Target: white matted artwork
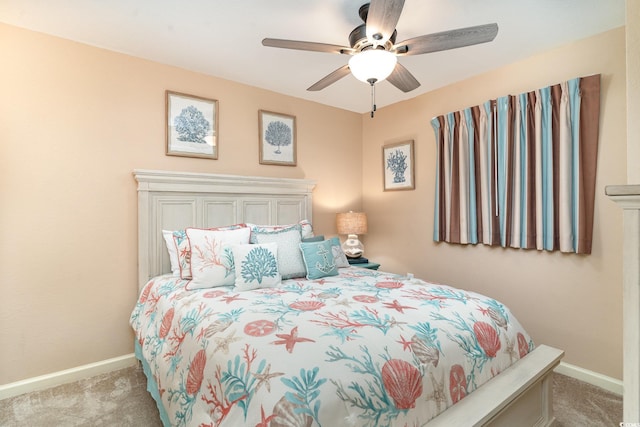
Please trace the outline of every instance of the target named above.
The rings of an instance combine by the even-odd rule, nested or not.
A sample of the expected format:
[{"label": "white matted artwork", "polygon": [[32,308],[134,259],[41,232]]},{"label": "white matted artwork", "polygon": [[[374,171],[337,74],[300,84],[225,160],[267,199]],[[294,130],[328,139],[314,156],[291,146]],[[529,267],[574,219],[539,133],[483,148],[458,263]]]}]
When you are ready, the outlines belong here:
[{"label": "white matted artwork", "polygon": [[218,101],[201,97],[174,92],[166,91],[166,155],[218,159]]},{"label": "white matted artwork", "polygon": [[287,115],[263,110],[259,110],[259,144],[260,164],[264,164],[296,166],[296,120],[295,116]]},{"label": "white matted artwork", "polygon": [[415,189],[414,169],[414,140],[391,144],[383,146],[383,169],[384,191],[399,190],[411,190]]}]

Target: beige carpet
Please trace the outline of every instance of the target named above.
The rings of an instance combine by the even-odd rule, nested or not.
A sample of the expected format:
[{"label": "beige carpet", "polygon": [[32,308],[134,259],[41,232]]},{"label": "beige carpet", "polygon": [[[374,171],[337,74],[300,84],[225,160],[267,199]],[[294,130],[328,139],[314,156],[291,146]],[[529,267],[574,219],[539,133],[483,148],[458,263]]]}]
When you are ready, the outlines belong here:
[{"label": "beige carpet", "polygon": [[618,427],[622,419],[623,413],[621,396],[600,388],[563,375],[554,374],[553,383],[554,412],[558,422],[557,427],[609,426]]},{"label": "beige carpet", "polygon": [[0,426],[5,427],[23,426],[36,427],[99,426],[132,426],[141,427],[162,426],[154,401],[146,390],[146,379],[140,367],[136,366],[72,383],[7,399],[0,401]]},{"label": "beige carpet", "polygon": [[[102,426],[119,426],[152,427],[161,426],[154,401],[146,391],[146,380],[140,368],[136,366],[65,385],[0,401],[0,426],[5,427],[27,426],[31,427]],[[554,395],[554,409],[558,422],[556,427],[581,427],[618,426],[622,418],[622,400],[620,396],[599,388],[562,375],[555,374],[553,383]]]}]

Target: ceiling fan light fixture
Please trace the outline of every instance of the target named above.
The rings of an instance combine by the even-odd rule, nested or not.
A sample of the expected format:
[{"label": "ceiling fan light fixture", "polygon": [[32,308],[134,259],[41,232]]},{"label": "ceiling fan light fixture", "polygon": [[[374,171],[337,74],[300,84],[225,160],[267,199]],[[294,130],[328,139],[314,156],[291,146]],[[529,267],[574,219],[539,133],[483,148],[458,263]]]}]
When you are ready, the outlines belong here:
[{"label": "ceiling fan light fixture", "polygon": [[361,52],[351,57],[349,61],[349,68],[353,75],[359,80],[365,82],[379,82],[385,80],[393,71],[396,65],[397,61],[396,55],[388,51],[380,49],[370,49]]}]

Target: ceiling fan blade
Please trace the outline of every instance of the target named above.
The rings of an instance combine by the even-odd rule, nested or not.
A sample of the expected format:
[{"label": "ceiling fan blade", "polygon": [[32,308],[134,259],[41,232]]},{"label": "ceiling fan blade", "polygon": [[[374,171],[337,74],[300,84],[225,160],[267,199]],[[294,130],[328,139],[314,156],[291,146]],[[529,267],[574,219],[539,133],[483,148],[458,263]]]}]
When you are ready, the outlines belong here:
[{"label": "ceiling fan blade", "polygon": [[300,50],[341,54],[354,54],[355,50],[349,47],[336,45],[312,42],[300,41],[281,39],[266,38],[262,40],[263,46],[281,48]]},{"label": "ceiling fan blade", "polygon": [[326,76],[311,86],[306,90],[310,91],[319,91],[336,82],[350,73],[350,70],[348,64],[344,65]]},{"label": "ceiling fan blade", "polygon": [[404,0],[371,0],[366,21],[366,33],[368,40],[372,43],[382,45],[391,37],[396,27],[404,5]]},{"label": "ceiling fan blade", "polygon": [[418,88],[420,84],[414,76],[402,65],[398,62],[395,67],[393,71],[387,79],[390,83],[399,89],[406,93]]},{"label": "ceiling fan blade", "polygon": [[488,24],[457,29],[416,37],[397,44],[393,47],[398,56],[410,55],[416,55],[453,49],[493,41],[498,32],[498,26],[496,23]]}]

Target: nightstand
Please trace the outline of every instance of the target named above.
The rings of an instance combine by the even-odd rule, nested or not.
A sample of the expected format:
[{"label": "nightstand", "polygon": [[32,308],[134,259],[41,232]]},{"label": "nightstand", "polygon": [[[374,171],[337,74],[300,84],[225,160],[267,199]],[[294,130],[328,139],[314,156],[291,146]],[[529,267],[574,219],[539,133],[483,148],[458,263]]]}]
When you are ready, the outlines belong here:
[{"label": "nightstand", "polygon": [[348,259],[350,266],[353,266],[360,267],[373,270],[377,270],[380,266],[380,264],[371,262],[361,263],[357,263],[353,262],[352,263],[350,259]]}]

